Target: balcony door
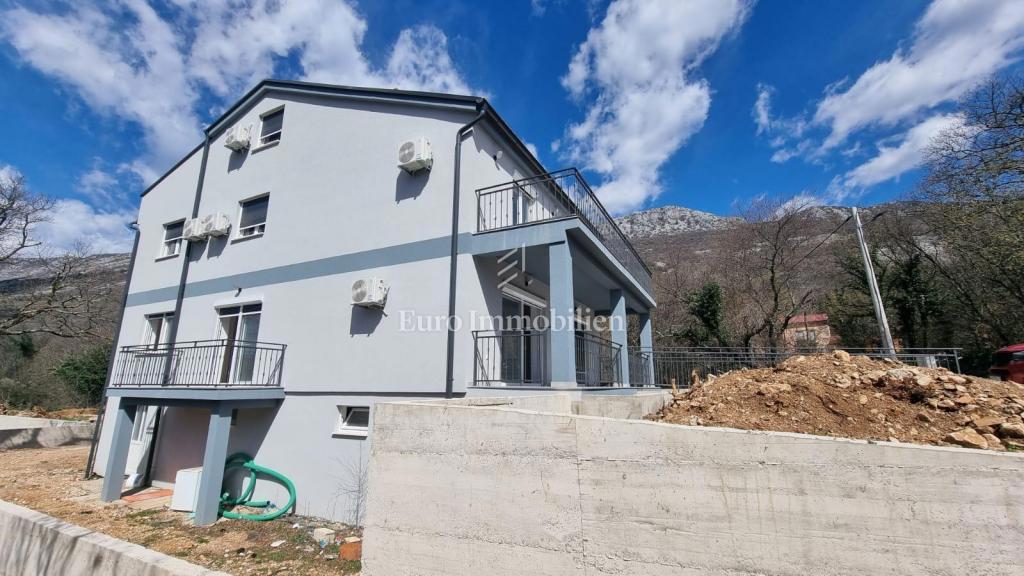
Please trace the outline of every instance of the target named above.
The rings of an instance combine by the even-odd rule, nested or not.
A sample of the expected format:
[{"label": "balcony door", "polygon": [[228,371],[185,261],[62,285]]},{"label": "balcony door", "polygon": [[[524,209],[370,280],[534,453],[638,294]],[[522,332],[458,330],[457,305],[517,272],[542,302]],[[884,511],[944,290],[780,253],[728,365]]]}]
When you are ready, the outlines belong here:
[{"label": "balcony door", "polygon": [[248,305],[219,308],[219,339],[226,341],[221,365],[219,382],[223,384],[247,384],[253,381],[262,304],[248,304]]},{"label": "balcony door", "polygon": [[534,329],[534,320],[545,313],[543,307],[537,306],[538,302],[529,302],[506,293],[502,300],[503,332],[501,338],[501,380],[510,385],[544,385],[545,334]]}]

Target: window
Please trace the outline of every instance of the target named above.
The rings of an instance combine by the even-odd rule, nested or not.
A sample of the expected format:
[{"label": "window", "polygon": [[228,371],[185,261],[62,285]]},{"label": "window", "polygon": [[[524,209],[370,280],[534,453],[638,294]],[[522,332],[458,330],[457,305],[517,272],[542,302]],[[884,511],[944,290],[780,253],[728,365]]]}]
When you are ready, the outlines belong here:
[{"label": "window", "polygon": [[334,433],[335,435],[358,436],[368,436],[369,420],[370,413],[369,407],[361,406],[338,406],[339,415],[338,424]]},{"label": "window", "polygon": [[265,370],[268,368],[261,363],[257,367],[258,346],[258,335],[260,324],[262,304],[256,303],[247,305],[226,307],[218,309],[219,321],[219,338],[225,341],[219,381],[223,383],[239,384],[252,382],[266,377]]},{"label": "window", "polygon": [[262,235],[265,231],[269,201],[269,195],[265,195],[261,197],[248,200],[241,202],[240,220],[238,230],[238,237],[243,238]]},{"label": "window", "polygon": [[176,256],[180,253],[185,220],[181,220],[173,223],[164,224],[164,239],[160,257],[164,258]]},{"label": "window", "polygon": [[261,127],[259,145],[263,146],[280,140],[283,126],[283,121],[284,109],[281,108],[261,116]]},{"label": "window", "polygon": [[155,349],[158,345],[167,343],[170,337],[174,320],[174,312],[162,313],[147,315],[145,332],[142,343]]}]

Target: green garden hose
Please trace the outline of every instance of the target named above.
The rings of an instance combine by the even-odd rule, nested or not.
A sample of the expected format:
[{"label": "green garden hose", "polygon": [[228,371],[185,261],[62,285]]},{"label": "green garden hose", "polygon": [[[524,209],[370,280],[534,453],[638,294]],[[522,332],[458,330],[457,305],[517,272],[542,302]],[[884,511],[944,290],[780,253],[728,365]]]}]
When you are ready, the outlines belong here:
[{"label": "green garden hose", "polygon": [[[255,464],[251,456],[243,452],[238,452],[228,457],[225,466],[225,477],[231,468],[242,467],[249,471],[249,480],[241,495],[236,498],[231,498],[229,492],[224,492],[220,499],[220,515],[226,518],[259,521],[267,521],[275,519],[291,510],[296,500],[296,491],[292,481],[279,472]],[[250,500],[255,487],[258,474],[263,474],[277,480],[286,487],[289,493],[288,503],[284,507],[261,514],[246,514],[230,511],[236,506],[245,506],[255,508],[272,508],[273,504],[268,501],[254,501]]]}]

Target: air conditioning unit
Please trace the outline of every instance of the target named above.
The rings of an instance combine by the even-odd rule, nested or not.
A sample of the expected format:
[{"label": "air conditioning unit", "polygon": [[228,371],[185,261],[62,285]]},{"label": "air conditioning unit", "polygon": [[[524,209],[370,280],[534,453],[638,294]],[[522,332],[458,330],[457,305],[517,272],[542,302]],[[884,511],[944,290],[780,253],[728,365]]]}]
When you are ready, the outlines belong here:
[{"label": "air conditioning unit", "polygon": [[365,307],[376,308],[384,308],[386,301],[389,289],[385,282],[378,278],[374,277],[372,278],[360,279],[354,282],[352,286],[352,304]]},{"label": "air conditioning unit", "polygon": [[406,141],[400,146],[398,166],[402,169],[409,173],[414,173],[422,169],[431,170],[433,159],[430,144],[425,138],[419,138]]},{"label": "air conditioning unit", "polygon": [[228,216],[222,213],[213,213],[202,218],[201,223],[202,233],[208,237],[219,237],[228,234],[231,224]]},{"label": "air conditioning unit", "polygon": [[206,236],[203,230],[203,224],[202,219],[195,218],[193,219],[187,219],[184,224],[183,231],[183,238],[188,241],[203,241]]},{"label": "air conditioning unit", "polygon": [[243,126],[239,125],[234,127],[227,132],[224,146],[234,151],[240,151],[249,148],[250,144],[250,136],[251,130],[250,126]]}]

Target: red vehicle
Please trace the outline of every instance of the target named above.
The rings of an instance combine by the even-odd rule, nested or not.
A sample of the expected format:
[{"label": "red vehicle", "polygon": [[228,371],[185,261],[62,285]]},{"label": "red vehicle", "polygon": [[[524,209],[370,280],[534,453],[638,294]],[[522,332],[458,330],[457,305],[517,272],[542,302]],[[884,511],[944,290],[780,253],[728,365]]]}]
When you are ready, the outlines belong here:
[{"label": "red vehicle", "polygon": [[992,365],[989,370],[991,377],[1000,379],[1012,381],[1024,384],[1024,344],[1017,344],[1000,349],[993,354]]}]

